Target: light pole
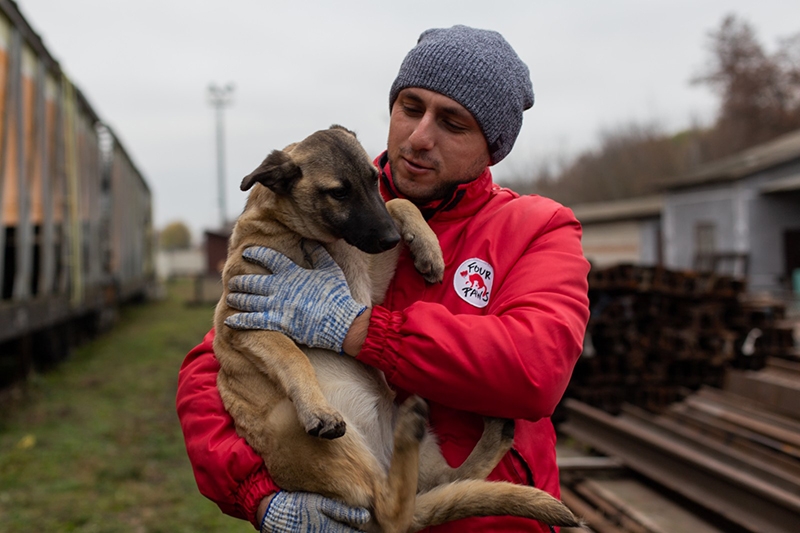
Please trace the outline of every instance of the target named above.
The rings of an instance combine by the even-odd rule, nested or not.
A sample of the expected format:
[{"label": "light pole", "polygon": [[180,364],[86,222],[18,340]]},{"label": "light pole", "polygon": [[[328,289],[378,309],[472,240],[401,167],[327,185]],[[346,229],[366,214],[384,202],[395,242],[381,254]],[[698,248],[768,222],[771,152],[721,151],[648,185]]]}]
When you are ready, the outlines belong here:
[{"label": "light pole", "polygon": [[216,134],[217,156],[218,198],[219,205],[220,229],[224,230],[227,222],[225,188],[225,164],[223,116],[224,108],[231,104],[234,87],[233,83],[229,83],[222,88],[213,83],[211,83],[208,88],[209,103],[216,109]]}]

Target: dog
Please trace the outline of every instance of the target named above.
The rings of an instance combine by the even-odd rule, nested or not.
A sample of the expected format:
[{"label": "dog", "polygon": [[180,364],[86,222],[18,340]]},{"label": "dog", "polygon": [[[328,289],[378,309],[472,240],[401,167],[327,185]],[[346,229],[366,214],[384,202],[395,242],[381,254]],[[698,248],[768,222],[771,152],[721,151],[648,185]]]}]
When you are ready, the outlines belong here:
[{"label": "dog", "polygon": [[309,255],[313,247],[323,245],[343,271],[355,300],[368,306],[380,302],[393,275],[401,244],[409,247],[418,271],[430,282],[442,281],[444,265],[437,238],[412,202],[398,198],[385,203],[378,192],[378,171],[352,131],[335,124],[281,150],[275,150],[240,184],[243,191],[251,190],[245,207],[234,228],[223,273],[223,294],[216,308],[214,350],[220,366],[217,385],[225,407],[234,419],[236,430],[264,460],[272,478],[283,490],[312,492],[372,511],[368,531],[388,533],[414,531],[464,517],[510,514],[534,518],[553,525],[576,526],[581,522],[559,501],[537,488],[484,480],[513,444],[513,421],[486,418],[483,435],[466,461],[457,469],[447,465],[427,424],[427,403],[414,395],[398,407],[382,373],[349,357],[329,351],[299,346],[279,331],[237,330],[225,326],[225,319],[238,311],[225,304],[230,279],[235,275],[268,273],[264,268],[243,259],[242,252],[253,245],[274,248],[304,268],[311,268]]}]

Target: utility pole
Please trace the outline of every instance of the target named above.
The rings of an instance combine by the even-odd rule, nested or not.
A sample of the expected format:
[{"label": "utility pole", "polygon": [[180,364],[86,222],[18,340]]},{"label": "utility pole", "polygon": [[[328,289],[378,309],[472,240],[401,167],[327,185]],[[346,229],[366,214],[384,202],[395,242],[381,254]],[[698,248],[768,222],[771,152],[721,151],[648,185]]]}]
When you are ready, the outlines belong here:
[{"label": "utility pole", "polygon": [[215,108],[216,114],[216,140],[217,162],[218,194],[220,225],[220,229],[224,229],[227,222],[225,186],[225,163],[223,114],[225,107],[231,104],[234,85],[229,83],[223,87],[219,87],[215,84],[211,83],[208,88],[209,103]]}]

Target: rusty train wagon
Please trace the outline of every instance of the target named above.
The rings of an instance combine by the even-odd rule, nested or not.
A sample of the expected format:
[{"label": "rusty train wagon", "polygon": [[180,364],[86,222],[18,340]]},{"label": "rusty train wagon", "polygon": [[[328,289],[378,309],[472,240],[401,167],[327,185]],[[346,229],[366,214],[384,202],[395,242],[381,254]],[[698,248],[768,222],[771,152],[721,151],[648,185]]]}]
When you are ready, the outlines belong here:
[{"label": "rusty train wagon", "polygon": [[144,296],[154,277],[151,190],[112,130],[105,126],[81,92],[69,80],[11,0],[0,0],[0,220],[0,388],[25,376],[33,367],[44,367],[64,357],[71,346],[111,322],[119,304]]}]

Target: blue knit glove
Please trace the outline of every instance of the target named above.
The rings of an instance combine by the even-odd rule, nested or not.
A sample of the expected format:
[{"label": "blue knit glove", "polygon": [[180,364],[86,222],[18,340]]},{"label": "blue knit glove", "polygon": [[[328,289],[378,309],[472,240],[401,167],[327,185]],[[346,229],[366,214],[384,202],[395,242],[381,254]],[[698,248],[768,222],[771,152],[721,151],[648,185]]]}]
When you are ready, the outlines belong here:
[{"label": "blue knit glove", "polygon": [[370,514],[367,509],[356,507],[350,507],[344,504],[313,493],[279,491],[270,502],[261,524],[261,533],[354,533],[361,530],[359,526],[364,526],[370,521]]},{"label": "blue knit glove", "polygon": [[228,284],[231,291],[225,302],[231,307],[244,312],[235,314],[226,319],[225,324],[234,329],[261,329],[279,331],[301,344],[311,347],[329,349],[341,353],[343,340],[353,322],[366,308],[353,299],[342,271],[323,247],[319,246],[310,253],[313,270],[307,270],[297,265],[281,253],[266,247],[249,247],[243,253],[243,257],[270,270],[273,274],[263,275],[242,275],[233,277]]}]

